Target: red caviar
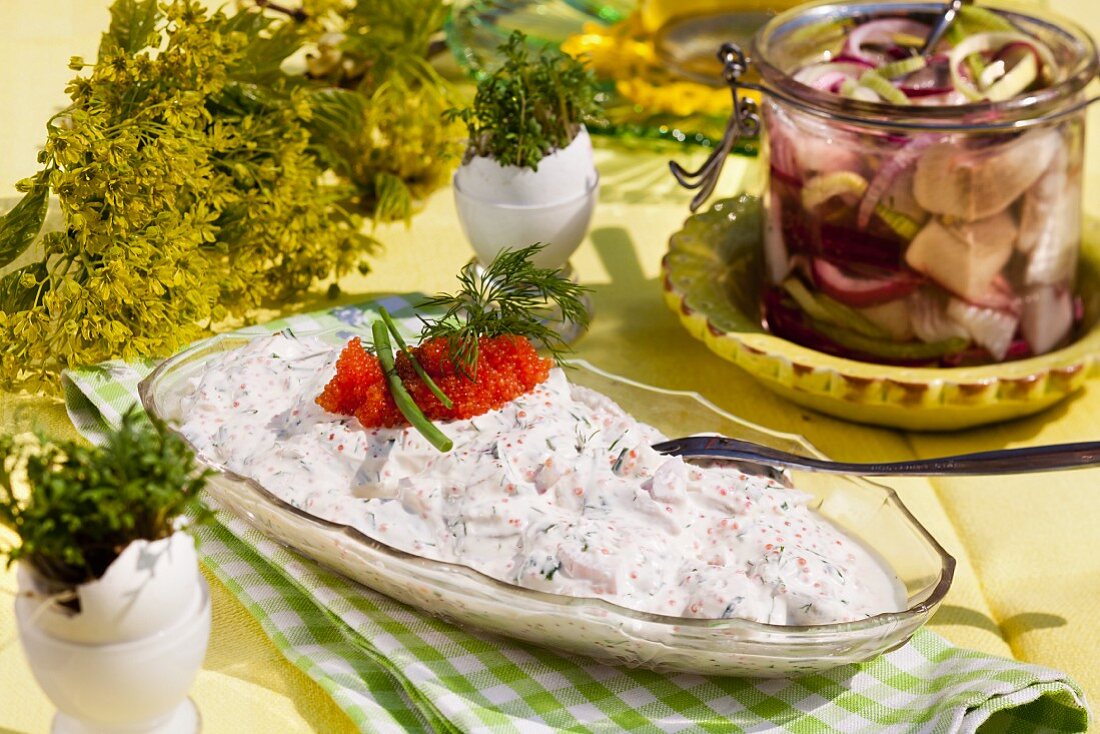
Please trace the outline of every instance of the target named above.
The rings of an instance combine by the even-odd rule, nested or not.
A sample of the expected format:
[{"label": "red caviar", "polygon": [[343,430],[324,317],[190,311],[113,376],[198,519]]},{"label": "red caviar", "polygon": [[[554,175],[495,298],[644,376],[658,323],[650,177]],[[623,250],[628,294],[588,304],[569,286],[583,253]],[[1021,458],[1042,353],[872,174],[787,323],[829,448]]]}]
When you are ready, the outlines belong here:
[{"label": "red caviar", "polygon": [[[480,337],[477,363],[473,380],[457,369],[450,358],[449,345],[445,339],[430,340],[412,350],[417,361],[453,404],[447,409],[416,374],[412,363],[404,352],[398,352],[395,365],[404,386],[427,417],[434,420],[447,420],[471,418],[499,408],[520,395],[527,393],[548,377],[551,361],[539,356],[530,341],[524,336]],[[328,412],[356,416],[365,427],[388,427],[406,425],[406,421],[393,400],[377,357],[367,352],[356,337],[344,349],[337,362],[335,375],[315,401]]]}]

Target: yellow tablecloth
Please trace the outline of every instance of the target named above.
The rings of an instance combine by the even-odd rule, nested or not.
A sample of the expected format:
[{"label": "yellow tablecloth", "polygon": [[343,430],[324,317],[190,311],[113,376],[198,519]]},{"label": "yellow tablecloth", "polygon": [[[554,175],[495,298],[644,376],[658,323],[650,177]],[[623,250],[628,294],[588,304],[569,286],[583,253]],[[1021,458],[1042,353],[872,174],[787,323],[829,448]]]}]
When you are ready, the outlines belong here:
[{"label": "yellow tablecloth", "polygon": [[[662,302],[658,273],[667,238],[685,217],[688,195],[671,186],[661,156],[603,149],[597,154],[604,185],[590,236],[572,260],[583,280],[594,288],[595,323],[577,347],[578,355],[608,370],[662,387],[695,390],[732,412],[772,429],[802,433],[833,457],[852,460],[897,459],[999,447],[1100,438],[1100,385],[1090,385],[1080,395],[1040,416],[1000,426],[953,434],[919,435],[854,425],[802,410],[774,396],[688,336]],[[1100,701],[1100,490],[1100,469],[1069,474],[989,479],[934,480],[908,479],[893,482],[905,502],[960,563],[953,589],[931,626],[956,644],[1065,669],[1081,684],[1092,702]],[[192,691],[208,732],[350,731],[350,723],[312,681],[284,660],[238,603],[214,582],[214,629],[205,665]],[[15,180],[34,171],[34,151],[49,113],[64,103],[62,88],[71,74],[65,67],[70,54],[92,55],[106,16],[102,3],[83,0],[0,0],[0,137],[0,196],[12,193]],[[387,292],[433,291],[452,287],[454,273],[471,255],[457,224],[450,191],[440,191],[408,228],[387,225],[376,233],[387,246],[368,276],[351,276],[340,282],[348,302]],[[52,708],[31,677],[15,635],[11,604],[0,599],[0,731],[45,732]],[[0,431],[40,428],[53,436],[74,435],[60,403],[0,395]],[[1100,147],[1094,110],[1085,197],[1090,237],[1100,237]],[[1048,4],[1100,34],[1100,7],[1092,0],[1053,0]],[[752,170],[745,161],[732,161],[721,188],[731,192]],[[0,570],[0,596],[15,589],[12,574]]]}]

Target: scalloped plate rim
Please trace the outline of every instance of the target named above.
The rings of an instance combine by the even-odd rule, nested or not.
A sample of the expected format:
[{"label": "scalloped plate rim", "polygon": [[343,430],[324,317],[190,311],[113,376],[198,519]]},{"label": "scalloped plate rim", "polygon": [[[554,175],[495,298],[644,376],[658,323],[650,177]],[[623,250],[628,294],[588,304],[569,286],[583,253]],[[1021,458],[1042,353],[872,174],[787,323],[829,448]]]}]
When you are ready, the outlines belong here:
[{"label": "scalloped plate rim", "polygon": [[[948,368],[898,367],[867,363],[826,354],[765,332],[734,331],[716,326],[707,311],[693,303],[692,295],[677,286],[669,255],[681,250],[677,245],[689,223],[713,210],[714,206],[689,216],[669,240],[669,248],[661,262],[661,280],[667,304],[690,334],[701,341],[715,354],[743,369],[755,379],[800,404],[850,420],[894,427],[939,430],[977,426],[1038,412],[1069,396],[1081,387],[1082,382],[1100,373],[1100,323],[1094,326],[1071,345],[1047,354],[1002,364]],[[831,394],[824,390],[812,390],[783,380],[718,349],[720,339],[735,343],[736,349],[752,352],[754,360],[771,362],[801,372],[830,375],[858,382],[873,381],[900,387],[938,388],[938,404],[917,407],[902,400],[871,401]],[[987,400],[951,400],[944,388],[993,388],[1003,383],[1022,384],[1048,380],[1040,396],[1025,391],[1022,398],[997,395]],[[1100,270],[1100,249],[1082,244],[1081,257]],[[943,411],[973,413],[953,419],[952,425],[942,426],[933,414]],[[897,410],[897,416],[878,414],[852,417],[857,408]],[[719,201],[743,207],[751,195],[742,194]],[[1059,373],[1066,378],[1064,385],[1049,385],[1050,375]],[[691,323],[701,319],[701,326]]]}]

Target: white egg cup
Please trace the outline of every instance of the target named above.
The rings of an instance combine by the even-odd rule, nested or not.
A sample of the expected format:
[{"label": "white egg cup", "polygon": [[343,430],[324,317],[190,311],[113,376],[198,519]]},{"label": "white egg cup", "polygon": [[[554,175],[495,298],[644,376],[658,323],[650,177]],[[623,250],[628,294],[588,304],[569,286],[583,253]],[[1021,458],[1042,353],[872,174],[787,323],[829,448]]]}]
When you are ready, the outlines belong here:
[{"label": "white egg cup", "polygon": [[511,204],[477,198],[465,192],[456,179],[454,190],[457,209],[462,228],[478,259],[483,265],[487,265],[504,249],[525,247],[539,242],[547,246],[533,259],[536,266],[552,268],[564,268],[572,255],[586,236],[598,195],[599,177],[594,173],[585,190],[572,198],[546,204]]},{"label": "white egg cup", "polygon": [[205,657],[211,627],[211,600],[208,586],[198,570],[193,538],[180,532],[151,544],[141,540],[131,544],[99,580],[76,588],[82,611],[75,613],[41,590],[41,585],[25,567],[18,569],[21,592],[15,604],[19,634],[30,668],[42,689],[58,709],[50,731],[56,734],[191,734],[200,730],[200,713],[186,695]]},{"label": "white egg cup", "polygon": [[[539,267],[564,270],[567,277],[577,280],[569,260],[586,236],[598,197],[599,175],[594,165],[591,139],[583,127],[569,145],[546,156],[539,162],[537,170],[514,166],[504,166],[489,157],[477,156],[464,163],[454,174],[453,187],[458,217],[462,228],[475,253],[477,263],[483,267],[491,263],[502,250],[522,248],[539,242],[545,246],[532,260]],[[551,314],[545,323],[553,324],[567,342],[579,336],[579,328],[555,322]],[[591,314],[591,301],[585,297],[585,304]]]},{"label": "white egg cup", "polygon": [[540,241],[546,245],[535,260],[540,267],[563,267],[585,237],[598,196],[599,178],[594,163],[591,139],[586,130],[582,127],[567,147],[552,152],[539,161],[537,169],[501,164],[491,157],[476,156],[463,163],[456,171],[453,178],[455,200],[460,223],[480,262],[487,266],[502,249],[525,247]]}]

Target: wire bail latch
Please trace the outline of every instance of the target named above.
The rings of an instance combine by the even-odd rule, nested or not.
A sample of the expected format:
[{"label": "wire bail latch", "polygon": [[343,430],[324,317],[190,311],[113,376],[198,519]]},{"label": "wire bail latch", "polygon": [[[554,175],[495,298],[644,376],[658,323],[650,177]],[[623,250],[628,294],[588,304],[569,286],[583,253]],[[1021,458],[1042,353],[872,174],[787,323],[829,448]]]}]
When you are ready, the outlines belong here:
[{"label": "wire bail latch", "polygon": [[725,161],[737,140],[743,137],[756,137],[761,127],[756,100],[741,96],[740,92],[747,89],[762,91],[757,85],[740,81],[741,76],[747,71],[751,62],[737,44],[728,42],[722,44],[717,55],[723,66],[723,77],[732,94],[732,112],[720,143],[697,171],[689,172],[676,162],[670,161],[669,166],[673,175],[681,186],[687,189],[700,189],[689,204],[692,212],[696,211],[712,194],[716,186]]}]

